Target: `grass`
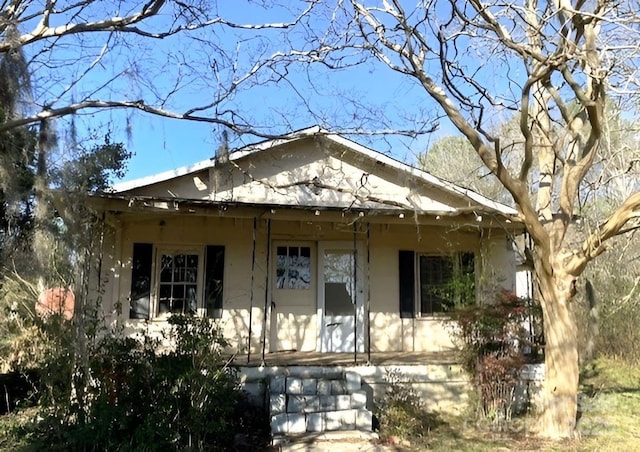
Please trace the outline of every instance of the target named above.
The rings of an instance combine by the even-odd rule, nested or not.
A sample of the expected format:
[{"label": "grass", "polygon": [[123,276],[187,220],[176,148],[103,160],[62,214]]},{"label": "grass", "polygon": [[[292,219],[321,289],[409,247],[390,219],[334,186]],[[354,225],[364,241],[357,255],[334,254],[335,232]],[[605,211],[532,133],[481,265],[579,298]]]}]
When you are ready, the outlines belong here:
[{"label": "grass", "polygon": [[526,433],[526,426],[535,424],[533,418],[522,418],[505,431],[500,431],[491,424],[475,420],[470,416],[461,416],[429,415],[432,420],[429,428],[420,433],[413,431],[412,434],[401,438],[397,437],[398,429],[394,430],[395,435],[390,436],[384,430],[380,432],[384,442],[398,445],[403,449],[443,451],[456,450],[478,452],[482,451],[535,450],[558,451],[631,451],[640,450],[640,364],[630,364],[619,360],[609,359],[600,359],[584,368],[581,377],[580,418],[578,422],[579,438],[568,441],[545,441]]},{"label": "grass", "polygon": [[584,369],[582,381],[583,396],[581,403],[583,415],[578,424],[580,430],[583,434],[580,450],[590,451],[594,450],[625,451],[640,450],[640,364],[633,365],[617,360],[599,360]]}]

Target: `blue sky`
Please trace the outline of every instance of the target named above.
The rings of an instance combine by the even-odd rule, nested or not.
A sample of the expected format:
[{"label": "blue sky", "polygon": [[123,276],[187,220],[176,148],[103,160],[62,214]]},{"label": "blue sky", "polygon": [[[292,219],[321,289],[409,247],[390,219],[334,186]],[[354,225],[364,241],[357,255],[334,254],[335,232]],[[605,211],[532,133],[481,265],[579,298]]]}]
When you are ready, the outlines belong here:
[{"label": "blue sky", "polygon": [[[173,92],[163,107],[178,112],[210,102],[219,92],[216,84],[223,85],[252,66],[256,55],[267,55],[287,49],[284,33],[276,30],[258,33],[212,27],[196,33],[198,40],[179,36],[161,40],[142,39],[135,36],[99,33],[66,39],[65,45],[56,45],[51,52],[38,56],[42,68],[49,68],[53,61],[78,61],[75,65],[56,72],[35,69],[35,84],[47,102],[59,96],[58,106],[70,101],[86,98],[138,100],[143,98],[147,104],[157,106],[167,92]],[[417,124],[427,124],[432,116],[426,96],[408,77],[396,74],[380,65],[369,62],[351,70],[333,71],[318,65],[289,66],[286,81],[266,72],[223,102],[221,108],[239,113],[249,123],[268,133],[284,133],[318,124],[335,131],[339,126],[356,127],[364,123],[359,119],[368,105],[367,115],[374,119],[365,125],[374,130],[387,120],[397,127],[413,128]],[[131,180],[211,158],[220,142],[222,128],[210,124],[169,119],[129,110],[98,111],[83,111],[74,118],[80,139],[109,132],[113,141],[122,142],[133,155],[124,180]],[[266,21],[289,21],[297,12],[273,7],[239,1],[218,3],[220,13],[240,23],[258,23]],[[416,154],[425,150],[431,138],[403,139],[362,135],[349,138],[405,161],[415,161]],[[231,148],[261,139],[250,135],[239,137],[231,136]],[[91,65],[95,65],[79,84],[73,85],[73,79]],[[62,133],[68,128],[68,118],[57,122]],[[161,27],[169,16],[161,16],[151,25]],[[291,7],[304,8],[306,2],[290,2]],[[447,133],[447,127],[442,123],[438,136]],[[301,35],[294,34],[286,37],[295,40]],[[173,90],[175,80],[181,80],[177,89]],[[100,52],[107,48],[109,52],[99,58]],[[238,65],[235,74],[228,68]],[[348,56],[353,59],[360,57],[357,53]],[[304,47],[301,41],[294,44]]]},{"label": "blue sky", "polygon": [[[181,112],[196,106],[210,103],[230,81],[251,68],[256,58],[288,49],[287,39],[302,51],[310,47],[304,40],[314,43],[322,38],[321,31],[332,11],[327,9],[310,20],[309,27],[298,29],[291,34],[275,30],[259,32],[209,27],[190,36],[176,36],[159,41],[128,34],[97,33],[69,38],[57,43],[46,53],[34,48],[37,61],[33,66],[34,82],[44,103],[57,98],[56,106],[83,99],[144,100],[146,104]],[[219,104],[220,116],[230,119],[229,110],[241,115],[244,121],[267,133],[281,134],[319,124],[330,130],[339,132],[340,127],[357,128],[361,126],[371,130],[428,127],[439,114],[422,88],[408,76],[396,73],[376,62],[368,61],[354,68],[337,71],[318,65],[278,66],[275,72],[264,71]],[[80,138],[110,133],[112,141],[121,142],[133,153],[125,180],[131,180],[211,158],[220,142],[222,128],[210,124],[168,119],[129,110],[108,110],[99,112],[84,111],[74,118]],[[438,137],[456,133],[448,122],[441,120],[438,131],[432,135],[408,138],[356,135],[349,138],[411,164]],[[307,2],[283,2],[292,9],[274,7],[272,3],[239,1],[214,3],[220,11],[213,11],[240,23],[288,22],[305,6]],[[231,148],[261,139],[248,136],[231,136]],[[151,22],[151,26],[160,28],[173,18],[167,12]],[[349,61],[357,61],[362,54],[346,52],[343,56]],[[69,126],[65,119],[58,122],[62,132]],[[90,66],[78,85],[72,82]],[[50,71],[55,62],[62,70]],[[320,3],[319,8],[330,8],[327,3]],[[60,66],[60,61],[77,63]],[[110,3],[97,4],[109,9]]]}]

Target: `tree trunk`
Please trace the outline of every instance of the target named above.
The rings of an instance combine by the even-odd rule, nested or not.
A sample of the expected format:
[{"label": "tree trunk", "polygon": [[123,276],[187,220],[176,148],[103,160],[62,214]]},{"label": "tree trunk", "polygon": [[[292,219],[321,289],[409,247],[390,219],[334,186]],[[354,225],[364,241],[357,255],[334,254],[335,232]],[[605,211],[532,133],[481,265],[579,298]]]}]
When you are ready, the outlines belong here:
[{"label": "tree trunk", "polygon": [[574,277],[556,270],[553,275],[545,273],[541,265],[536,265],[538,276],[544,320],[545,348],[545,380],[541,400],[540,436],[556,439],[573,437],[576,425],[578,384],[579,376],[577,325],[570,303],[573,296]]}]

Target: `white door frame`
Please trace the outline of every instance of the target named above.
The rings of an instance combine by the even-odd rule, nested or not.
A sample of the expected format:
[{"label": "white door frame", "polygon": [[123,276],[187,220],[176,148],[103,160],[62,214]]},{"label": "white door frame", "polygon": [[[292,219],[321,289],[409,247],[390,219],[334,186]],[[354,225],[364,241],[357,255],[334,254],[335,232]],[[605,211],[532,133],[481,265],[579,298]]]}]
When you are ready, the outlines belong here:
[{"label": "white door frame", "polygon": [[[324,319],[325,305],[324,264],[324,254],[326,250],[354,250],[354,242],[350,241],[318,241],[317,250],[317,297],[318,305],[317,309],[318,335],[316,349],[319,352],[329,352],[325,336],[328,332],[326,323]],[[356,260],[355,264],[356,278],[356,307],[355,312],[356,348],[358,353],[365,352],[365,328],[364,301],[366,297],[367,286],[366,281],[364,254],[364,246],[359,240],[356,244]]]}]

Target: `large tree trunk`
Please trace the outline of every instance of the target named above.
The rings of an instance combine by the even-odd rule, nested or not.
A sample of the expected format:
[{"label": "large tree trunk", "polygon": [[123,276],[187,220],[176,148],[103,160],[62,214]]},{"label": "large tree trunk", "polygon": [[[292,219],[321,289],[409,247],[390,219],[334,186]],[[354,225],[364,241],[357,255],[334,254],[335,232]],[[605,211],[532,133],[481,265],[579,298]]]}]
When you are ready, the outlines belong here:
[{"label": "large tree trunk", "polygon": [[574,293],[573,288],[575,278],[556,268],[553,274],[545,272],[542,265],[536,265],[544,319],[545,349],[545,379],[541,401],[540,435],[545,437],[557,439],[574,437],[577,412],[577,400],[579,373],[577,325],[570,303]]}]

